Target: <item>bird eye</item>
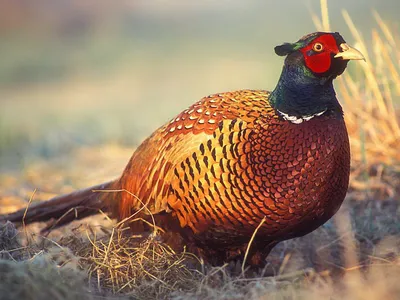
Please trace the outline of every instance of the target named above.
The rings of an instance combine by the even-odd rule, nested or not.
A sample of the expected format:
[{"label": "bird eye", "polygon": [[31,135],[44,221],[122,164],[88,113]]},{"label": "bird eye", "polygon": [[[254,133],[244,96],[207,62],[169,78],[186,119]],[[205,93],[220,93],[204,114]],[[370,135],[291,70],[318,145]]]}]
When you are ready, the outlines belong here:
[{"label": "bird eye", "polygon": [[316,43],[313,45],[313,49],[315,52],[319,52],[323,51],[324,47],[321,43]]}]

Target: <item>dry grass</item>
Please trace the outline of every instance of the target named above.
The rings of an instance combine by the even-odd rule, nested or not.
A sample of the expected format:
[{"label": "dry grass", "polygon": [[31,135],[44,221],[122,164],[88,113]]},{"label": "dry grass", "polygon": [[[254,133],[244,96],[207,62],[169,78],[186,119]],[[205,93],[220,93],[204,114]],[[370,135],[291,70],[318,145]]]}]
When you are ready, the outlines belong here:
[{"label": "dry grass", "polygon": [[[400,219],[398,202],[351,201],[348,206],[343,208],[334,220],[306,237],[280,243],[268,258],[269,265],[259,272],[235,275],[230,264],[215,268],[202,263],[190,253],[176,253],[160,240],[157,235],[129,236],[125,230],[118,230],[112,226],[93,226],[73,228],[67,236],[62,233],[48,237],[25,234],[33,229],[31,227],[19,233],[10,223],[0,226],[0,253],[5,254],[0,262],[0,287],[13,297],[17,295],[22,299],[41,299],[48,296],[57,299],[79,299],[125,297],[131,299],[316,299],[324,298],[340,299],[397,299],[400,293],[396,278],[400,275]],[[20,256],[7,255],[19,252]]]},{"label": "dry grass", "polygon": [[380,162],[388,164],[398,163],[400,159],[400,154],[397,150],[397,146],[400,139],[400,125],[394,104],[400,94],[400,70],[398,62],[400,55],[398,42],[396,43],[393,36],[388,34],[388,27],[376,12],[373,13],[379,27],[372,31],[372,48],[366,45],[362,36],[353,23],[348,13],[344,11],[343,16],[351,31],[356,42],[356,46],[364,53],[368,63],[361,64],[361,70],[352,74],[348,72],[338,81],[341,98],[344,102],[346,109],[348,127],[352,138],[353,159],[369,164]]},{"label": "dry grass", "polygon": [[6,224],[0,225],[0,299],[55,299],[59,300],[80,299],[92,299],[92,294],[89,293],[88,287],[85,283],[87,276],[82,270],[77,268],[76,258],[69,249],[58,246],[53,242],[47,245],[45,250],[39,248],[37,244],[33,243],[29,243],[25,245],[21,242],[21,238],[24,234],[18,231],[11,223],[7,222]]},{"label": "dry grass", "polygon": [[126,231],[113,228],[105,235],[99,238],[95,232],[85,230],[86,239],[78,238],[77,235],[63,240],[63,244],[73,249],[81,259],[88,272],[90,285],[97,287],[99,292],[109,291],[115,294],[123,293],[139,299],[155,299],[161,296],[168,295],[175,291],[194,289],[198,283],[201,273],[196,271],[200,263],[197,258],[187,252],[176,253],[167,245],[162,243],[157,235],[144,236],[140,235],[133,236]]}]

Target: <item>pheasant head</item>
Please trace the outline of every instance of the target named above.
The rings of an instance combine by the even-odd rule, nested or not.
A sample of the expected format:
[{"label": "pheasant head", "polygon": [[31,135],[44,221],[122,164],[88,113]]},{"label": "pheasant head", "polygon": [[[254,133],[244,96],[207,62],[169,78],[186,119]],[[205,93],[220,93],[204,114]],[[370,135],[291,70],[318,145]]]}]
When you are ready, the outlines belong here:
[{"label": "pheasant head", "polygon": [[365,60],[364,56],[356,49],[348,45],[340,34],[336,32],[334,33],[316,32],[305,36],[295,43],[285,43],[279,46],[275,47],[276,54],[286,57],[281,77],[271,97],[272,104],[281,114],[285,118],[299,122],[306,120],[315,115],[318,115],[328,111],[338,112],[338,116],[342,114],[341,108],[336,98],[332,83],[333,79],[342,74],[346,68],[349,60]]}]

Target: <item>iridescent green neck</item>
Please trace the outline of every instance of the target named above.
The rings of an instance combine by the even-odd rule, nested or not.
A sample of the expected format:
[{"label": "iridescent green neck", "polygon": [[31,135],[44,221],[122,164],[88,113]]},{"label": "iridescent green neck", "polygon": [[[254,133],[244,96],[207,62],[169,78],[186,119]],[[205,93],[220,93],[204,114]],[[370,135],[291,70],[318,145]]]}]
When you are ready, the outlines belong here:
[{"label": "iridescent green neck", "polygon": [[311,73],[305,66],[297,64],[285,65],[277,86],[271,94],[270,99],[271,105],[280,112],[292,116],[298,117],[300,118],[315,115],[324,111],[332,111],[342,116],[342,109],[336,97],[332,82],[333,80],[329,78],[318,78]]}]

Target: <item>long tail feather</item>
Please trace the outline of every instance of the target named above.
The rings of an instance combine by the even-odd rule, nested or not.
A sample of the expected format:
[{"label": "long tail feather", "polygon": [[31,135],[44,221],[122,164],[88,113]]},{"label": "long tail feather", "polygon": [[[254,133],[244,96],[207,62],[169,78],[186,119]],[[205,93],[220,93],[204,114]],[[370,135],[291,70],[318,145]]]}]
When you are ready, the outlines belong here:
[{"label": "long tail feather", "polygon": [[94,192],[94,190],[104,190],[111,189],[116,181],[111,181],[106,183],[101,184],[88,188],[72,192],[72,193],[55,197],[47,201],[39,203],[27,209],[22,209],[10,214],[0,215],[0,222],[8,221],[27,224],[37,222],[43,222],[53,219],[57,221],[52,225],[48,227],[55,228],[67,224],[74,220],[85,218],[85,217],[99,213],[100,211],[107,212],[109,211],[108,202],[105,201],[105,197],[111,195],[108,193]]}]

